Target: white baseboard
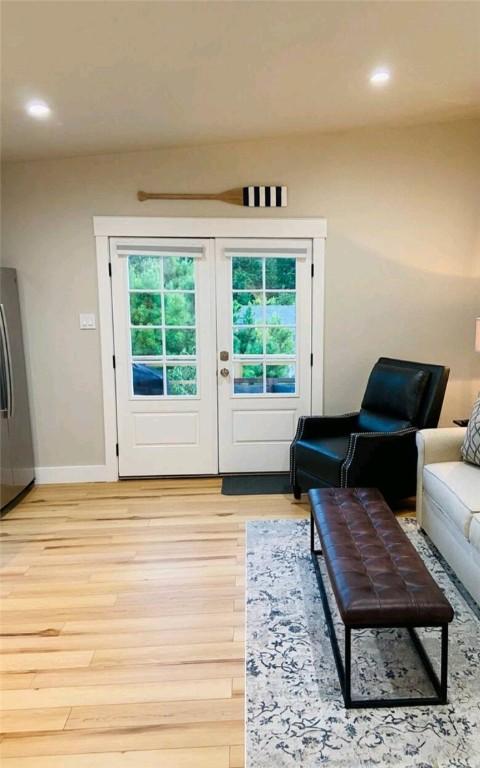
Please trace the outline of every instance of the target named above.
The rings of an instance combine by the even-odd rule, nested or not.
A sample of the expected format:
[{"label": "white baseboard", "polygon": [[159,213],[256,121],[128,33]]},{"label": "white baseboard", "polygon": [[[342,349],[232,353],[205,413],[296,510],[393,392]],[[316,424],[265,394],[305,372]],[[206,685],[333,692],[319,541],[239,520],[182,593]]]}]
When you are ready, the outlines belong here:
[{"label": "white baseboard", "polygon": [[69,466],[47,467],[35,467],[35,483],[40,484],[84,483],[93,482],[100,482],[115,481],[119,478],[109,465],[90,465],[86,466]]}]

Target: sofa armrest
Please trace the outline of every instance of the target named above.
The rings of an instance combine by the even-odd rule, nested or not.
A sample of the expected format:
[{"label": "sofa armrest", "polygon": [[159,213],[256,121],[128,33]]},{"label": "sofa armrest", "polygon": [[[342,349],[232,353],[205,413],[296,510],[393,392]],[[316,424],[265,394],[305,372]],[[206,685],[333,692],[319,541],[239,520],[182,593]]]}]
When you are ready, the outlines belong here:
[{"label": "sofa armrest", "polygon": [[461,461],[461,448],[464,438],[466,432],[466,428],[458,427],[450,428],[424,429],[418,432],[416,438],[420,465],[420,457],[422,460],[422,465],[452,461]]},{"label": "sofa armrest", "polygon": [[427,429],[420,430],[417,434],[416,438],[418,453],[416,510],[417,522],[421,527],[422,521],[423,481],[423,470],[425,465],[453,461],[462,461],[461,448],[464,438],[466,432],[466,428],[458,427],[451,427],[447,428]]}]

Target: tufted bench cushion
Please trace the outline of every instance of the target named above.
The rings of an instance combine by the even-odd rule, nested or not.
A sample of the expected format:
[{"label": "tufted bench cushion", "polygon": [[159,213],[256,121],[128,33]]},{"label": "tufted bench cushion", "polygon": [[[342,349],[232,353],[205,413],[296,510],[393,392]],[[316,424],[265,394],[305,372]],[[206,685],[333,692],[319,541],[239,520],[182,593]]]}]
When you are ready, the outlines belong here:
[{"label": "tufted bench cushion", "polygon": [[340,614],[345,625],[352,628],[397,626],[406,627],[429,626],[451,622],[453,618],[453,609],[425,566],[422,560],[402,529],[379,491],[375,489],[349,488],[310,489],[309,496],[325,562]]}]

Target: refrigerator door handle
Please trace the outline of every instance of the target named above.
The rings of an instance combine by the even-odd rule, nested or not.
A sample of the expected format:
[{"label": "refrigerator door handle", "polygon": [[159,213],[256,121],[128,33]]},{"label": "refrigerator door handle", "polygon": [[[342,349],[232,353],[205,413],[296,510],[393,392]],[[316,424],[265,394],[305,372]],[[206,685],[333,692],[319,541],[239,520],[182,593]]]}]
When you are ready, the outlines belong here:
[{"label": "refrigerator door handle", "polygon": [[5,312],[3,304],[0,304],[0,333],[1,341],[4,352],[6,363],[6,369],[5,373],[6,383],[7,405],[7,418],[13,417],[14,409],[14,400],[13,393],[14,389],[13,384],[13,372],[11,362],[10,346],[9,341],[8,329]]},{"label": "refrigerator door handle", "polygon": [[8,392],[7,377],[6,364],[7,366],[6,357],[6,353],[4,341],[3,329],[0,322],[0,394],[1,398],[0,407],[0,418],[4,419],[8,419]]}]

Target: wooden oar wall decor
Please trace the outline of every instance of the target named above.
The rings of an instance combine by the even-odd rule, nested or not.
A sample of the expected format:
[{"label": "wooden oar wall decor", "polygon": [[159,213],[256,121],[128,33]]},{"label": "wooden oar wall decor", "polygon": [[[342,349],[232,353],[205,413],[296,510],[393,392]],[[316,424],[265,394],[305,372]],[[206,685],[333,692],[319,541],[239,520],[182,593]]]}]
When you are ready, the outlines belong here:
[{"label": "wooden oar wall decor", "polygon": [[231,189],[218,193],[151,193],[138,190],[137,197],[140,202],[152,199],[159,200],[213,200],[241,206],[266,208],[275,207],[287,207],[287,186],[247,186],[247,187]]}]

